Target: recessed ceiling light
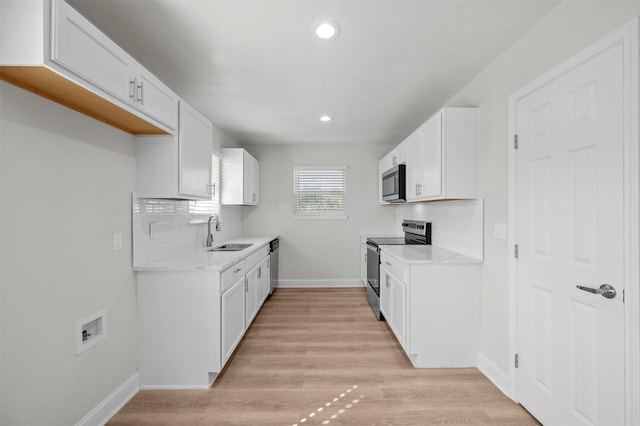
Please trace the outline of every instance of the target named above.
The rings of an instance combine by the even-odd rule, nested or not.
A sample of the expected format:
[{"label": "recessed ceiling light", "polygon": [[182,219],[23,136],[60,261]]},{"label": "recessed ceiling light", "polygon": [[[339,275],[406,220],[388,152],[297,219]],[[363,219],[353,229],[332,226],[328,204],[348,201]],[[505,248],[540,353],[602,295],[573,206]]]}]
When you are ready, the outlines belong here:
[{"label": "recessed ceiling light", "polygon": [[320,117],[320,120],[323,122],[328,122],[332,120],[332,117],[328,115],[324,115]]},{"label": "recessed ceiling light", "polygon": [[340,32],[340,28],[336,22],[325,20],[321,21],[317,21],[313,26],[314,32],[316,36],[322,39],[328,40],[337,38]]}]

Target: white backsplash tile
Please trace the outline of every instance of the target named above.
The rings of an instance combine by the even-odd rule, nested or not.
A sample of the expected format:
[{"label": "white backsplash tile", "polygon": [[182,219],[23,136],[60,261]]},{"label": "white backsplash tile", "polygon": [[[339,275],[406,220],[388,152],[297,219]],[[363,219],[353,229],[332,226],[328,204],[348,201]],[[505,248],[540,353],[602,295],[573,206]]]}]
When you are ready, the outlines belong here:
[{"label": "white backsplash tile", "polygon": [[398,206],[397,213],[398,233],[402,235],[401,223],[403,219],[425,220],[432,223],[432,245],[447,249],[452,251],[483,260],[484,254],[483,234],[484,220],[484,204],[482,198],[472,200],[457,200],[437,202],[407,203]]},{"label": "white backsplash tile", "polygon": [[[189,215],[189,201],[175,200],[139,199],[133,194],[132,199],[132,227],[133,249],[133,266],[140,266],[161,259],[182,254],[206,246],[207,216],[193,217]],[[220,215],[221,221],[221,231],[212,230],[215,243],[224,242],[242,235],[241,216],[240,207],[230,206],[222,206]]]}]

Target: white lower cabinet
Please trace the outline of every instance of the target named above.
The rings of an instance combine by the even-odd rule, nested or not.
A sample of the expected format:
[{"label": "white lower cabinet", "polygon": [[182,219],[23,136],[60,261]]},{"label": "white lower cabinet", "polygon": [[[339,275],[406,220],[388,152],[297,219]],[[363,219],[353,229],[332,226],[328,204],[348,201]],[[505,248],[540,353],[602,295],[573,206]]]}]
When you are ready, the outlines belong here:
[{"label": "white lower cabinet", "polygon": [[380,281],[380,308],[392,331],[415,367],[428,368],[446,368],[473,367],[477,365],[478,353],[480,310],[480,264],[413,263],[407,262],[385,253],[383,248],[381,256]]},{"label": "white lower cabinet", "polygon": [[246,293],[246,306],[245,310],[247,329],[249,324],[253,321],[259,309],[266,298],[265,289],[265,282],[268,278],[268,248],[264,248],[250,256],[247,260],[247,269],[245,289]]},{"label": "white lower cabinet", "polygon": [[261,271],[260,266],[255,266],[252,270],[247,273],[245,282],[246,302],[245,308],[246,322],[247,324],[251,323],[257,312],[258,308],[258,304],[259,292],[261,291],[260,280]]},{"label": "white lower cabinet", "polygon": [[221,316],[222,330],[221,335],[222,357],[223,365],[228,360],[240,341],[245,331],[245,305],[246,301],[245,288],[245,278],[243,277],[234,284],[226,291],[221,295]]},{"label": "white lower cabinet", "polygon": [[266,298],[269,282],[269,246],[268,243],[223,271],[190,271],[180,272],[158,271],[138,271],[137,287],[140,385],[144,389],[181,389],[210,387],[236,348]]},{"label": "white lower cabinet", "polygon": [[403,348],[406,340],[406,316],[407,312],[406,285],[392,274],[389,270],[381,266],[380,271],[380,293],[381,311],[394,334]]}]

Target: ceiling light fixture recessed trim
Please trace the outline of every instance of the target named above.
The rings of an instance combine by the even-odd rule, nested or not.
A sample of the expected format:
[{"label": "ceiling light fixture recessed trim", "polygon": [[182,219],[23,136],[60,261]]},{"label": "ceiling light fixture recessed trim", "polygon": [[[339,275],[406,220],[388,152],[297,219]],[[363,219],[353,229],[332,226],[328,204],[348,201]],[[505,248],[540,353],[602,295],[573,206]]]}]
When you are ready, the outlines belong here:
[{"label": "ceiling light fixture recessed trim", "polygon": [[320,117],[320,121],[324,122],[328,122],[332,120],[332,117],[328,115],[324,115]]},{"label": "ceiling light fixture recessed trim", "polygon": [[312,28],[314,33],[318,38],[326,40],[330,40],[334,39],[338,37],[340,33],[340,29],[339,25],[335,22],[330,20],[320,20],[315,22]]}]

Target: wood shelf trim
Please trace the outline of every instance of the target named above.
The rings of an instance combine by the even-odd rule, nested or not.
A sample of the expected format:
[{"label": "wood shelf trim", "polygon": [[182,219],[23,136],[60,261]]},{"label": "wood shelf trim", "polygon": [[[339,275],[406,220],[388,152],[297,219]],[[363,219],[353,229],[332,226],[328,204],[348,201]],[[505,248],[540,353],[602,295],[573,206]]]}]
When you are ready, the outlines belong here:
[{"label": "wood shelf trim", "polygon": [[151,124],[79,85],[59,74],[43,66],[0,66],[0,79],[67,107],[133,135],[166,135],[170,133]]}]

